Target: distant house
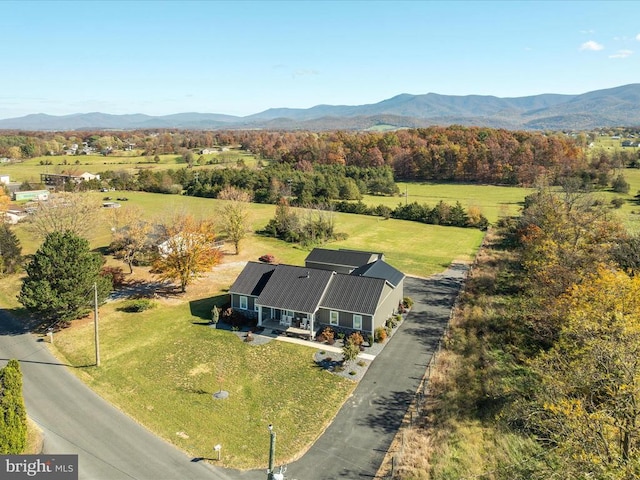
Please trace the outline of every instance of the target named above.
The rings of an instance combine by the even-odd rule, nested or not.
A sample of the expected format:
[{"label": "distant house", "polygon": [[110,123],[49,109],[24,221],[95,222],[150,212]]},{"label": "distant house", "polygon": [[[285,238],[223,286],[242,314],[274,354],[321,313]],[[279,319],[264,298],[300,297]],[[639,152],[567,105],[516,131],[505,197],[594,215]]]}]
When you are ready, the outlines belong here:
[{"label": "distant house", "polygon": [[248,316],[257,318],[259,326],[268,327],[272,325],[299,329],[313,336],[316,331],[324,326],[346,331],[359,331],[366,335],[373,335],[376,328],[384,326],[387,319],[396,312],[403,299],[404,274],[385,262],[383,254],[350,250],[332,250],[316,248],[308,256],[303,267],[283,264],[277,265],[254,262],[248,263],[230,288],[231,306]]},{"label": "distant house", "polygon": [[32,190],[30,191],[16,191],[12,193],[12,200],[17,201],[25,201],[29,200],[44,201],[48,200],[50,194],[49,190]]},{"label": "distant house", "polygon": [[92,174],[88,172],[85,172],[79,175],[68,173],[55,174],[53,173],[41,173],[40,175],[42,184],[52,187],[64,187],[64,185],[71,183],[79,184],[85,181],[94,180],[100,180],[100,174]]},{"label": "distant house", "polygon": [[0,175],[0,184],[8,185],[10,182],[10,176],[8,175]]}]

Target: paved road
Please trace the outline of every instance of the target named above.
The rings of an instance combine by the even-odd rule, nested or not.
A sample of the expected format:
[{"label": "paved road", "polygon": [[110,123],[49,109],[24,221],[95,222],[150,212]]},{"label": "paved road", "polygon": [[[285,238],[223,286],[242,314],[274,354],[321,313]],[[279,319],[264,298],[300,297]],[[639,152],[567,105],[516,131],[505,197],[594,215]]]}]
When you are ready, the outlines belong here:
[{"label": "paved road", "polygon": [[215,470],[204,462],[195,462],[177,449],[152,434],[91,391],[51,355],[43,344],[36,341],[33,336],[22,330],[13,320],[0,311],[0,366],[6,365],[7,359],[18,358],[23,372],[25,401],[28,414],[44,431],[44,454],[79,454],[79,478],[84,480],[157,479],[175,480],[184,479],[230,479],[229,473],[219,469]]},{"label": "paved road", "polygon": [[[79,479],[86,480],[152,479],[157,480],[208,479],[265,479],[264,471],[241,472],[216,468],[188,457],[174,447],[153,435],[91,391],[51,355],[45,347],[0,310],[0,367],[10,358],[19,358],[24,375],[24,394],[28,413],[43,430],[45,435],[44,453],[79,454]],[[450,309],[466,272],[466,266],[454,266],[443,274],[425,279],[406,278],[404,291],[416,301],[412,310],[383,351],[370,366],[367,373],[326,431],[302,458],[288,466],[286,478],[292,480],[315,480],[350,479],[374,476],[403,418],[428,364],[449,317]]]}]

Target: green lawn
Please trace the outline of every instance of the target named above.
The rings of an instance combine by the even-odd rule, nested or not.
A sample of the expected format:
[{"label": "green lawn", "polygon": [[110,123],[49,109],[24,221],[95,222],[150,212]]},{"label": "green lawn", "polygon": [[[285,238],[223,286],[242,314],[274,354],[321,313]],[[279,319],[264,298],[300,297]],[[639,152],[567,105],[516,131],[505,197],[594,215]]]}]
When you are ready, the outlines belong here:
[{"label": "green lawn", "polygon": [[[352,381],[329,374],[316,367],[313,361],[314,349],[276,341],[260,346],[244,343],[232,332],[212,329],[201,324],[211,307],[212,302],[192,302],[170,307],[165,306],[137,314],[118,312],[114,303],[102,307],[100,320],[101,366],[78,369],[80,376],[97,392],[150,429],[195,457],[212,458],[212,444],[224,444],[222,463],[237,469],[264,467],[267,462],[268,445],[267,424],[275,424],[278,436],[277,463],[288,462],[312,443],[334,416],[355,385]],[[95,361],[92,339],[94,326],[90,323],[55,334],[55,348],[67,361],[76,366],[91,365]],[[226,400],[214,400],[211,395],[221,389],[228,391],[230,395]]]}]

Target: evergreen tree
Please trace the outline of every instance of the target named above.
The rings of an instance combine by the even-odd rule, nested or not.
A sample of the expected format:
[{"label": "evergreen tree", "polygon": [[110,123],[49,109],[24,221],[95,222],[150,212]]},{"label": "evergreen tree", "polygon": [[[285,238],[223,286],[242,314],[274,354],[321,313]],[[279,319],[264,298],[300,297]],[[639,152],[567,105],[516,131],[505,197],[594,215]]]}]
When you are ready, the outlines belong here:
[{"label": "evergreen tree", "polygon": [[27,429],[26,410],[24,404],[22,393],[22,374],[17,360],[13,359],[8,362],[7,366],[0,370],[0,454],[22,454],[26,445],[26,435]]},{"label": "evergreen tree", "polygon": [[58,319],[67,321],[79,318],[90,311],[94,301],[93,288],[94,282],[97,283],[99,301],[104,301],[112,288],[111,281],[107,278],[100,275],[103,260],[101,255],[90,251],[88,241],[69,231],[50,233],[25,269],[27,274],[22,286],[18,299],[25,307],[47,319]]},{"label": "evergreen tree", "polygon": [[16,235],[10,228],[8,224],[2,223],[0,226],[0,274],[5,273],[15,273],[20,264],[22,259],[20,242]]}]

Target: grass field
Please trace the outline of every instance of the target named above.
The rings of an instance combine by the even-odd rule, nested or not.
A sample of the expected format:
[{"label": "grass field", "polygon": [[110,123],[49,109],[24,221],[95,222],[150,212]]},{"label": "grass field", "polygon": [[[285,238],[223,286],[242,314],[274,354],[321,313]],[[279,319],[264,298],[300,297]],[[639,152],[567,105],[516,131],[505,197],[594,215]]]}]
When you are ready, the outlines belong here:
[{"label": "grass field", "polygon": [[398,186],[401,193],[399,197],[385,197],[368,195],[362,200],[365,204],[374,206],[382,204],[395,209],[400,203],[415,202],[433,207],[441,200],[453,206],[458,200],[464,208],[477,207],[490,222],[495,222],[498,218],[508,215],[516,215],[522,207],[524,199],[528,194],[532,193],[534,189],[514,187],[467,184],[449,184],[421,182],[399,182]]},{"label": "grass field", "polygon": [[[27,181],[35,183],[40,182],[40,173],[62,173],[63,171],[76,170],[80,173],[87,171],[91,173],[101,173],[109,170],[113,171],[124,170],[132,174],[143,169],[156,170],[177,169],[186,168],[186,164],[178,154],[159,155],[161,162],[155,163],[152,158],[136,155],[124,155],[111,156],[95,155],[63,156],[48,156],[32,158],[16,163],[0,164],[0,174],[10,175],[11,181],[23,182]],[[193,170],[234,166],[240,158],[247,166],[256,166],[257,158],[252,154],[238,150],[203,155],[204,161],[217,162],[209,165],[194,165]],[[41,164],[52,161],[51,165]]]}]

